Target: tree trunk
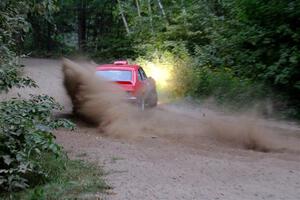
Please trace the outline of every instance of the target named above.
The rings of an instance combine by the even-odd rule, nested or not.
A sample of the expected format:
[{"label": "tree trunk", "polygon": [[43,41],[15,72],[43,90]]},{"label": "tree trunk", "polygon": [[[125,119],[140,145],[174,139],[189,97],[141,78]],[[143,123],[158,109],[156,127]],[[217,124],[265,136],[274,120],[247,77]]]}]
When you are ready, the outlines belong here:
[{"label": "tree trunk", "polygon": [[166,14],[164,10],[163,6],[160,0],[157,0],[158,4],[164,18],[166,18]]},{"label": "tree trunk", "polygon": [[86,44],[86,0],[80,0],[78,4],[78,46],[80,50],[83,50],[85,48]]},{"label": "tree trunk", "polygon": [[134,1],[136,2],[137,12],[138,12],[138,16],[141,17],[141,13],[139,4],[139,0]]},{"label": "tree trunk", "polygon": [[152,12],[151,5],[151,0],[148,0],[148,11],[150,23],[151,33],[153,34],[154,33],[153,24]]},{"label": "tree trunk", "polygon": [[187,19],[186,18],[187,14],[185,6],[184,0],[181,0],[182,13],[184,21],[184,25],[188,24],[187,23]]},{"label": "tree trunk", "polygon": [[161,4],[161,0],[157,0],[158,4],[163,16],[165,19],[168,25],[168,23],[169,23],[167,18],[162,2]]},{"label": "tree trunk", "polygon": [[46,43],[47,47],[47,52],[50,52],[51,48],[51,25],[48,21],[47,24],[47,37],[46,41],[47,45]]},{"label": "tree trunk", "polygon": [[122,6],[120,0],[118,0],[119,9],[120,13],[121,16],[127,33],[128,35],[130,32],[127,21],[126,20],[123,9],[122,10]]}]

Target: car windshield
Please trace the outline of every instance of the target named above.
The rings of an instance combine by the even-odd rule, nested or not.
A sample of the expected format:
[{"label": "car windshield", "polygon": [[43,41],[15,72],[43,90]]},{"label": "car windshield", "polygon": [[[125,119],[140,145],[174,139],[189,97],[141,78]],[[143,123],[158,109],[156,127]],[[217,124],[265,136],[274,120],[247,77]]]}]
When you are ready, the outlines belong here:
[{"label": "car windshield", "polygon": [[103,70],[101,71],[96,71],[96,75],[111,81],[132,81],[132,71],[128,70]]}]

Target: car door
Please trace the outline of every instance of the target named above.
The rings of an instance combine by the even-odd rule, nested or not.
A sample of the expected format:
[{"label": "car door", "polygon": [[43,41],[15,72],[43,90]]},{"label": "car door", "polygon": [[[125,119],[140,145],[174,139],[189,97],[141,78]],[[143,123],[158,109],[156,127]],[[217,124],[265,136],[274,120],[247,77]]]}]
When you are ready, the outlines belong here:
[{"label": "car door", "polygon": [[136,83],[139,93],[139,95],[143,96],[145,90],[147,86],[147,80],[146,82],[147,77],[146,77],[144,72],[140,66],[137,71],[137,85]]},{"label": "car door", "polygon": [[147,106],[153,107],[157,105],[157,94],[156,89],[155,82],[152,78],[148,78],[146,75],[146,74],[142,68],[140,67],[138,70],[138,78],[140,82],[141,85],[142,97],[144,101]]}]

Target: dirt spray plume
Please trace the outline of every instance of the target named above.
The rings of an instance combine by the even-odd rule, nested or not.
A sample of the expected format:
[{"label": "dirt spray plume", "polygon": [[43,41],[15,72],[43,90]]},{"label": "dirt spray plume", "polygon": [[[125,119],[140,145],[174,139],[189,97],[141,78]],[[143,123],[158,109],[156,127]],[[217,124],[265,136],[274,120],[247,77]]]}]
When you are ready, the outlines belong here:
[{"label": "dirt spray plume", "polygon": [[[96,125],[99,127],[99,131],[109,135],[119,136],[122,132],[124,137],[130,131],[132,136],[138,131],[136,126],[129,119],[134,116],[138,115],[137,109],[129,104],[125,103],[126,96],[117,85],[108,82],[95,75],[95,67],[90,66],[87,64],[80,65],[68,59],[63,59],[63,63],[64,85],[71,99],[73,106],[73,113],[88,122]],[[130,116],[128,116],[130,112]]]},{"label": "dirt spray plume", "polygon": [[71,98],[73,106],[73,110],[74,114],[78,115],[88,121],[95,124],[104,124],[109,123],[115,114],[118,114],[114,110],[115,105],[119,105],[117,106],[120,107],[124,106],[121,101],[117,101],[122,98],[122,92],[115,92],[115,96],[111,96],[112,91],[118,89],[107,85],[109,84],[95,76],[95,71],[87,66],[84,67],[78,64],[67,59],[64,59],[63,62],[64,84],[68,94]]},{"label": "dirt spray plume", "polygon": [[126,96],[117,85],[108,82],[101,79],[95,75],[95,67],[90,67],[86,65],[79,64],[64,58],[63,63],[64,84],[73,104],[73,112],[87,121],[97,125],[100,132],[113,137],[134,138],[149,136],[163,137],[172,141],[199,146],[216,140],[224,144],[229,144],[235,147],[264,151],[291,149],[297,149],[297,144],[292,145],[290,141],[278,136],[272,129],[261,125],[259,121],[254,118],[244,117],[239,116],[227,118],[211,113],[205,115],[201,112],[193,110],[189,111],[183,109],[179,112],[176,112],[166,105],[153,109],[142,112],[125,101]]},{"label": "dirt spray plume", "polygon": [[266,152],[276,150],[281,150],[285,149],[284,145],[282,146],[278,135],[275,135],[275,132],[265,127],[261,124],[257,118],[246,116],[237,116],[228,118],[224,118],[212,115],[206,119],[208,127],[207,133],[210,134],[218,140],[224,143],[230,144],[234,146],[243,148]]}]

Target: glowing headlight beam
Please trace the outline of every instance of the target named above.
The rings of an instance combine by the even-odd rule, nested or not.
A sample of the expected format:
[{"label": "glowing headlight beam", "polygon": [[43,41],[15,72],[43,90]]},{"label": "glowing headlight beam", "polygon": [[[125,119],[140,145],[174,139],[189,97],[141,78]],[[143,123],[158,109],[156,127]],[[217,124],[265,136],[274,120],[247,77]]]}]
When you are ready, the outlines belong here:
[{"label": "glowing headlight beam", "polygon": [[150,76],[155,79],[156,82],[159,88],[165,88],[168,86],[168,82],[170,78],[170,71],[168,66],[166,65],[158,64],[150,62],[148,62],[144,68],[148,76]]}]

